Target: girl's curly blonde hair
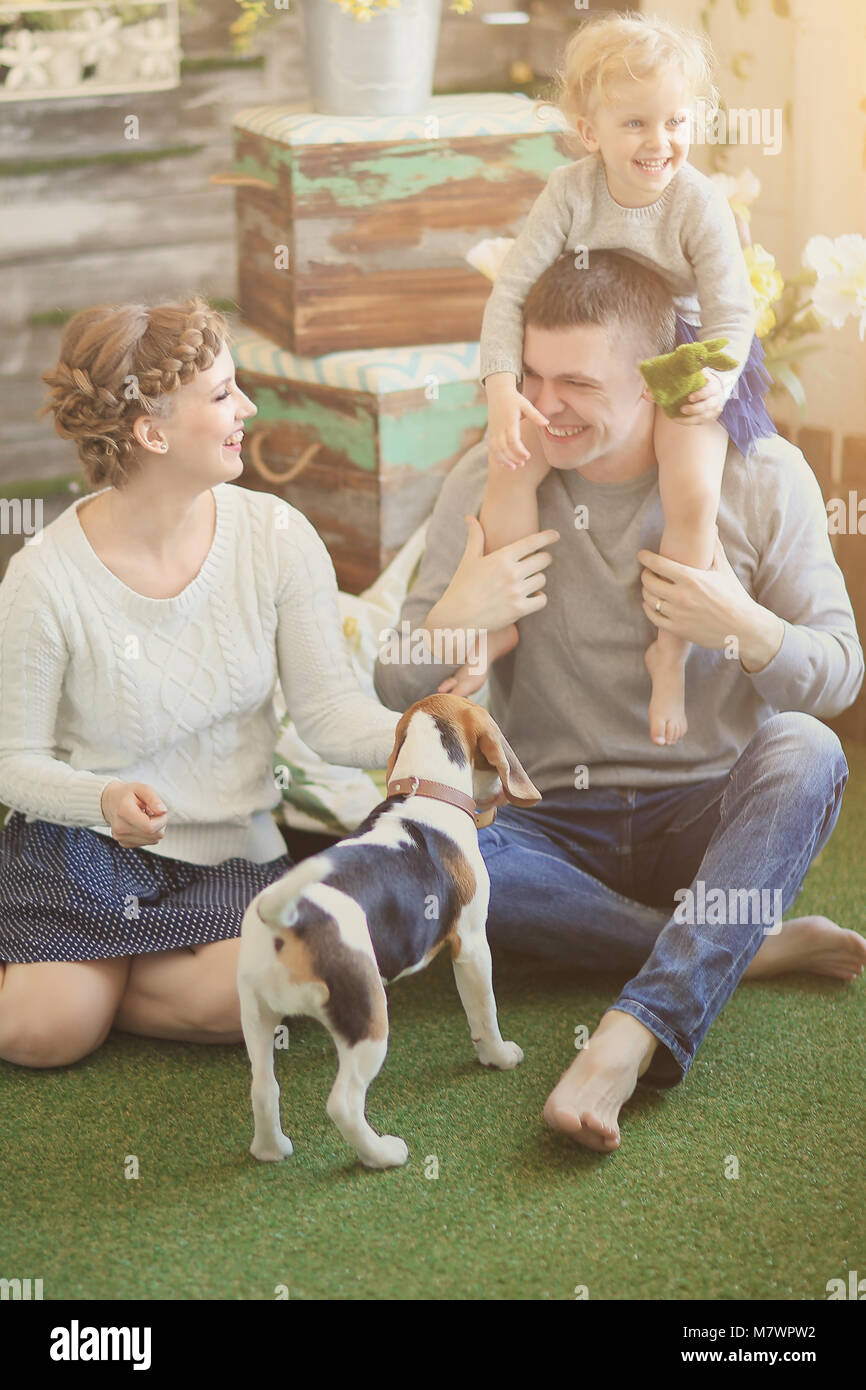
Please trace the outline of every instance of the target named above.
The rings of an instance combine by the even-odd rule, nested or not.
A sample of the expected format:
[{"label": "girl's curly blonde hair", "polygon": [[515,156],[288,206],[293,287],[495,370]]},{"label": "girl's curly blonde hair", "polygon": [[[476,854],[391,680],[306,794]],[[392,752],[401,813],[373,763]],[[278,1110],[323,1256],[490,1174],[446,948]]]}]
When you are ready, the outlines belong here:
[{"label": "girl's curly blonde hair", "polygon": [[211,365],[229,339],[228,322],[197,295],[185,301],[165,303],[152,308],[137,304],[96,306],[76,313],[63,330],[57,367],[41,376],[51,393],[39,416],[53,412],[56,433],[75,442],[89,487],[123,486],[138,464],[137,445],[132,428],[135,420],[144,414],[165,419],[171,413],[173,393]]},{"label": "girl's curly blonde hair", "polygon": [[588,18],[570,38],[557,71],[553,95],[544,105],[554,105],[568,122],[570,142],[582,151],[583,147],[575,132],[577,118],[589,116],[598,102],[608,98],[611,86],[627,78],[642,80],[672,69],[683,77],[692,103],[702,102],[704,120],[710,122],[718,108],[719,94],[712,82],[713,58],[709,42],[700,35],[656,16],[631,11]]}]

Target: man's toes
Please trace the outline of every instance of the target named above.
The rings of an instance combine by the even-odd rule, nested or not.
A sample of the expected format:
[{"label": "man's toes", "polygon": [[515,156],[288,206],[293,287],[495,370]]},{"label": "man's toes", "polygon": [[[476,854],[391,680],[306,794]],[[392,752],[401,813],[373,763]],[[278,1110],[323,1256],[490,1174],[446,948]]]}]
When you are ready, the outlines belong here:
[{"label": "man's toes", "polygon": [[551,1097],[544,1106],[543,1117],[550,1128],[565,1135],[583,1146],[598,1152],[612,1152],[620,1146],[621,1138],[618,1129],[601,1121],[589,1111],[577,1112]]},{"label": "man's toes", "polygon": [[622,1138],[617,1127],[607,1124],[594,1116],[589,1112],[582,1112],[581,1117],[581,1126],[580,1141],[590,1147],[603,1151],[611,1151],[619,1147]]},{"label": "man's toes", "polygon": [[581,1128],[580,1118],[574,1111],[559,1101],[554,1096],[550,1096],[545,1104],[543,1111],[543,1118],[550,1128],[574,1136]]}]

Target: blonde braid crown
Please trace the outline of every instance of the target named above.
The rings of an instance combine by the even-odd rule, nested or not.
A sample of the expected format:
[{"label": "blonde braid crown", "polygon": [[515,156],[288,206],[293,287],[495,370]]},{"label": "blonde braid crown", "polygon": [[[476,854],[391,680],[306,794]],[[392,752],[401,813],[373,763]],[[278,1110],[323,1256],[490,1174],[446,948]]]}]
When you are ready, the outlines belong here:
[{"label": "blonde braid crown", "polygon": [[51,392],[40,414],[53,413],[57,434],[75,441],[89,487],[122,486],[133,470],[138,446],[131,427],[142,414],[166,418],[171,408],[171,395],[212,364],[229,338],[227,320],[197,295],[185,301],[169,303],[150,308],[140,305],[104,305],[82,310],[69,321],[62,336],[57,367],[41,376]]}]

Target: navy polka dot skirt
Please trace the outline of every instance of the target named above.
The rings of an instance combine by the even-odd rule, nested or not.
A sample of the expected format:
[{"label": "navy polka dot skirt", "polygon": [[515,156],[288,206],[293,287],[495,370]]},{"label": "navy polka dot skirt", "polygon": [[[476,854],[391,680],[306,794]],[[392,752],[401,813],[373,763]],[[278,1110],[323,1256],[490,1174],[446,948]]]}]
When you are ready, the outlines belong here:
[{"label": "navy polka dot skirt", "polygon": [[0,836],[0,960],[15,963],[85,961],[188,947],[239,936],[245,909],[256,894],[285,873],[293,863],[288,853],[262,865],[237,857],[215,865],[195,865],[139,849],[123,848],[114,840],[95,831],[36,820],[28,822],[20,812],[13,812]]}]

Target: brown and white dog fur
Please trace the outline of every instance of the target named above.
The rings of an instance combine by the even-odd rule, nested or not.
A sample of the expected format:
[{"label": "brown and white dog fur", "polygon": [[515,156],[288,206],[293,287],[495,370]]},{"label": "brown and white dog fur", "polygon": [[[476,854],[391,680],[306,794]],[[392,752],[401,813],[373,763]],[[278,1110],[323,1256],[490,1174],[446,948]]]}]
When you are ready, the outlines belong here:
[{"label": "brown and white dog fur", "polygon": [[[386,1058],[389,1016],[383,984],[424,968],[447,942],[451,950],[455,979],[480,1064],[505,1070],[517,1066],[524,1056],[517,1044],[503,1040],[498,1026],[486,925],[490,882],[478,845],[475,818],[459,806],[418,794],[402,794],[379,804],[354,835],[299,865],[255,897],[243,917],[238,973],[243,1033],[251,1063],[255,1133],[250,1152],[261,1161],[279,1161],[293,1152],[292,1142],[280,1129],[279,1088],[274,1073],[274,1030],[285,1016],[310,1015],[330,1030],[338,1052],[338,1070],[326,1111],[366,1167],[383,1168],[405,1164],[409,1150],[400,1137],[376,1134],[365,1117],[366,1093]],[[422,777],[464,793],[475,803],[533,805],[541,797],[487,711],[457,696],[435,695],[416,703],[399,719],[387,779]]]}]

